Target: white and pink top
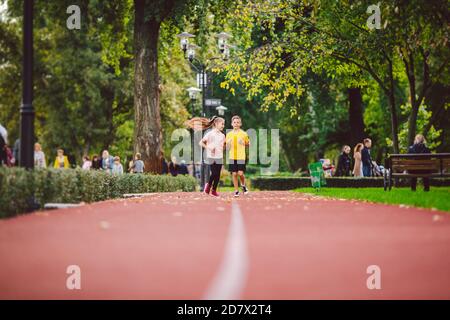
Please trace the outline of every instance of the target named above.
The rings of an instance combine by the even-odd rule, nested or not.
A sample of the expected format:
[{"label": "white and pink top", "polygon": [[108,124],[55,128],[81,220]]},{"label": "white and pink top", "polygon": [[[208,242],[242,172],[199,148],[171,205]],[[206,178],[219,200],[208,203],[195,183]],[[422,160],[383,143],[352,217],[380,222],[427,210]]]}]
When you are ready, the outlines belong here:
[{"label": "white and pink top", "polygon": [[206,151],[207,149],[207,158],[212,159],[222,159],[223,157],[223,151],[225,140],[225,134],[220,131],[216,129],[212,129],[206,133],[202,140],[207,146]]}]

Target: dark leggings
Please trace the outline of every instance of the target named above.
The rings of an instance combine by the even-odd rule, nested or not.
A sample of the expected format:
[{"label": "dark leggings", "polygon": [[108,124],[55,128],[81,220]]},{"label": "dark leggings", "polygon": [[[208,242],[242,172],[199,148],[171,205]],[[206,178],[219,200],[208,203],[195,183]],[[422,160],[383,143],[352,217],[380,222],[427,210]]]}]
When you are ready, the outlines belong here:
[{"label": "dark leggings", "polygon": [[211,174],[209,180],[209,185],[212,186],[212,190],[216,190],[220,179],[220,176],[222,165],[215,162],[211,163],[209,166],[211,170]]}]

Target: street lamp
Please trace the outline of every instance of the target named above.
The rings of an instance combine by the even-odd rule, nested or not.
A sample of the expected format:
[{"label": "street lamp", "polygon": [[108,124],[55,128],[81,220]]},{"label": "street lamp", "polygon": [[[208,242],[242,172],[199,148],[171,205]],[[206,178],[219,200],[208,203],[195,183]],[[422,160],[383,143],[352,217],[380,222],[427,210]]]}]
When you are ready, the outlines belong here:
[{"label": "street lamp", "polygon": [[[188,32],[183,32],[177,35],[180,39],[180,46],[189,62],[191,66],[197,73],[198,84],[200,88],[194,88],[198,90],[188,90],[190,98],[193,99],[200,90],[202,93],[202,112],[201,116],[206,117],[205,106],[207,83],[207,65],[196,58],[196,50],[201,48],[198,46],[189,42],[189,39],[196,37]],[[228,39],[232,37],[229,33],[222,32],[216,35],[218,39],[218,49],[222,55],[220,58],[225,61],[229,59],[231,46],[228,43]],[[203,155],[203,151],[201,154],[201,189],[203,189],[205,182],[205,165]],[[216,110],[222,115],[226,109],[226,108],[224,107]],[[213,58],[210,60],[217,59],[219,58]]]},{"label": "street lamp", "polygon": [[22,98],[22,104],[20,108],[21,121],[20,124],[20,153],[19,162],[20,166],[30,169],[34,168],[34,117],[35,115],[32,103],[33,99],[33,0],[25,0],[23,10],[24,15],[23,22],[23,66],[22,75],[23,79]]},{"label": "street lamp", "polygon": [[189,98],[192,100],[195,100],[197,97],[197,93],[201,92],[202,90],[196,87],[189,87],[189,88],[185,90],[187,90],[189,94]]},{"label": "street lamp", "polygon": [[[195,113],[194,107],[196,98],[197,98],[197,94],[202,91],[201,89],[194,87],[190,87],[186,89],[188,91],[190,100],[191,100],[192,110],[192,117],[193,115],[194,117]],[[194,179],[196,176],[195,164],[194,153],[194,147],[195,149],[194,142],[194,129],[190,129],[191,133],[191,146],[192,166],[192,172]]]},{"label": "street lamp", "polygon": [[217,111],[219,116],[222,116],[226,113],[224,112],[228,109],[225,106],[221,105],[217,107],[216,108]]},{"label": "street lamp", "polygon": [[190,44],[188,45],[187,54],[188,58],[191,63],[194,60],[196,52],[196,50],[200,48],[200,47],[194,44]]},{"label": "street lamp", "polygon": [[231,35],[225,32],[222,32],[216,35],[216,36],[218,39],[218,46],[221,53],[224,53],[224,51],[228,41],[228,39],[232,37]]},{"label": "street lamp", "polygon": [[195,37],[195,36],[191,34],[186,32],[183,32],[179,34],[176,36],[180,38],[180,44],[181,48],[185,53],[188,48],[189,43],[189,39]]}]

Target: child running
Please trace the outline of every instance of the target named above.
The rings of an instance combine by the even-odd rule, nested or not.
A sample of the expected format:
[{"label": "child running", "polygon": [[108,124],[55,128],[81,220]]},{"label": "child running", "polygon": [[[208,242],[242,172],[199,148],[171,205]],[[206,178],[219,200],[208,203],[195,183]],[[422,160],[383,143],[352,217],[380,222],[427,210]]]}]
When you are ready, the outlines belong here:
[{"label": "child running", "polygon": [[190,126],[193,127],[195,126],[194,122],[200,123],[203,130],[213,127],[212,129],[206,133],[199,143],[207,152],[206,162],[209,166],[211,173],[208,183],[205,183],[204,192],[213,196],[218,197],[217,188],[220,178],[223,161],[223,151],[225,144],[225,136],[223,132],[225,121],[223,118],[215,116],[209,120],[205,118],[195,118],[190,121]]},{"label": "child running", "polygon": [[207,125],[212,128],[203,138],[199,144],[207,150],[207,154],[206,163],[210,166],[211,174],[208,182],[205,186],[204,191],[207,194],[211,193],[212,196],[218,197],[217,188],[220,179],[220,175],[222,167],[223,161],[223,152],[225,140],[225,136],[223,132],[225,121],[223,118],[214,116]]},{"label": "child running", "polygon": [[237,197],[240,195],[239,192],[238,175],[239,176],[241,183],[243,193],[246,194],[249,192],[245,184],[245,178],[244,174],[246,170],[246,163],[245,165],[246,157],[246,146],[250,145],[249,137],[245,131],[241,130],[242,122],[239,116],[236,115],[232,117],[232,124],[233,130],[227,133],[226,138],[226,145],[229,150],[229,170],[232,174],[234,189],[235,189],[234,196]]}]

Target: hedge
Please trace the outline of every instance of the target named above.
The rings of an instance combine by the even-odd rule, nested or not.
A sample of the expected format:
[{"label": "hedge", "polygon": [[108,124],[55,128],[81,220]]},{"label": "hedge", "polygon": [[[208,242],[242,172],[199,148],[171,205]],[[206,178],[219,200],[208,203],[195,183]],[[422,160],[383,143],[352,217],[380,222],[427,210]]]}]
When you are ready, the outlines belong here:
[{"label": "hedge", "polygon": [[68,203],[91,202],[121,197],[124,193],[137,193],[183,191],[194,191],[197,184],[196,180],[190,176],[179,176],[175,177],[164,175],[136,174],[112,175],[101,171],[74,169],[42,169],[28,170],[21,168],[12,168],[0,167],[0,217],[7,217],[41,208],[47,203]]},{"label": "hedge", "polygon": [[[259,177],[251,179],[252,188],[263,190],[291,190],[299,188],[311,187],[311,179],[308,177]],[[383,177],[358,178],[360,179],[341,177],[333,177],[331,178],[326,178],[327,187],[344,188],[357,188],[378,187],[383,188]],[[450,179],[431,179],[430,184],[432,186],[450,186]],[[396,186],[401,187],[405,187],[409,186],[410,180],[408,179],[400,179]]]}]

